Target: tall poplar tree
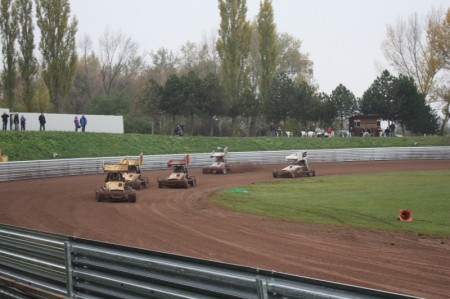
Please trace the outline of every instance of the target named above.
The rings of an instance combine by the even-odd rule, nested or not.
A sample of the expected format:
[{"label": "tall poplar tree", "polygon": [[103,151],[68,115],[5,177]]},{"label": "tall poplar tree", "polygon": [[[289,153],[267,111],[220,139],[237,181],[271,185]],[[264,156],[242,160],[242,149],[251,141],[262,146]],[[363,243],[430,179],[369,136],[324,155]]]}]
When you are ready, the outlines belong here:
[{"label": "tall poplar tree", "polygon": [[34,28],[32,19],[33,15],[33,7],[32,0],[17,0],[16,4],[17,4],[18,17],[19,33],[18,37],[19,51],[18,63],[20,72],[24,83],[23,94],[23,101],[27,111],[33,111],[33,104],[34,88],[33,84],[34,76],[36,75],[38,66],[37,61],[33,54],[35,48],[34,39],[34,33],[33,35]]},{"label": "tall poplar tree", "polygon": [[15,104],[16,74],[16,67],[17,57],[15,47],[15,43],[17,39],[18,32],[17,17],[17,10],[12,0],[0,0],[0,32],[2,48],[3,64],[3,71],[1,75],[1,80],[3,85],[4,97],[9,109],[13,109]]},{"label": "tall poplar tree", "polygon": [[263,103],[268,103],[272,88],[272,83],[274,79],[276,70],[277,49],[276,40],[276,27],[274,23],[274,15],[271,0],[264,0],[264,2],[260,4],[260,9],[257,20],[259,39],[259,52],[261,69],[260,86],[260,98]]},{"label": "tall poplar tree", "polygon": [[68,0],[36,0],[37,24],[41,32],[41,38],[39,46],[43,57],[42,66],[43,79],[49,91],[50,97],[53,107],[56,112],[61,112],[63,106],[63,102],[72,87],[76,69],[77,58],[76,49],[76,43],[75,39],[77,30],[77,22],[76,18],[72,18],[71,22],[69,21],[70,13],[70,5]]},{"label": "tall poplar tree", "polygon": [[239,102],[246,88],[246,84],[249,84],[248,57],[249,57],[251,36],[250,25],[246,18],[247,9],[246,0],[219,0],[219,8],[221,19],[219,31],[219,38],[216,44],[217,49],[221,63],[221,78],[227,101],[231,109],[230,114],[233,118],[240,114],[239,107]]}]

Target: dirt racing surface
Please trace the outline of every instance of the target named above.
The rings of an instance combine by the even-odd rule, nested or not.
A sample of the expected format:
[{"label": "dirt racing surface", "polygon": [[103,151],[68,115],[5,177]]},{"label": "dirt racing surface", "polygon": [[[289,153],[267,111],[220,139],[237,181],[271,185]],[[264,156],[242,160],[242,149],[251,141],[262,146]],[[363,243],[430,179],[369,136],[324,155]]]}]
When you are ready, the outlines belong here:
[{"label": "dirt racing surface", "polygon": [[[201,174],[201,169],[190,169],[190,174],[197,176],[197,186],[189,189],[158,189],[156,182],[157,176],[167,176],[171,170],[146,171],[144,175],[150,178],[150,188],[137,191],[137,203],[123,203],[95,202],[95,188],[103,183],[105,175],[93,175],[7,182],[0,182],[0,223],[55,233],[229,263],[266,269],[281,272],[427,298],[450,298],[450,240],[414,234],[383,232],[290,222],[232,212],[213,205],[208,200],[208,195],[217,188],[257,182],[279,180],[272,178],[272,170],[284,165],[233,165],[231,173],[224,175]],[[311,167],[316,170],[316,176],[363,173],[383,171],[450,169],[450,160],[416,161],[393,161],[330,163],[312,163]],[[398,211],[393,211],[393,217],[398,217]]]}]

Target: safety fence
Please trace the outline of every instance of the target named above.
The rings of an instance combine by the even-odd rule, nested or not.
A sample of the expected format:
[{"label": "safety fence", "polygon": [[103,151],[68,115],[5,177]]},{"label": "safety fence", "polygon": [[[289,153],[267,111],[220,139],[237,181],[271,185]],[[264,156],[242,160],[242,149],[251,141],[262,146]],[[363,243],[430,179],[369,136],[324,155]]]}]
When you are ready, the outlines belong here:
[{"label": "safety fence", "polygon": [[[418,298],[411,296],[360,287],[259,269],[140,249],[52,234],[5,225],[0,225],[0,298],[37,298],[26,292],[21,291],[21,285],[47,292],[44,298],[81,298],[85,299],[110,298],[169,298],[173,299],[202,298],[255,298],[259,299],[292,298],[363,298]],[[15,282],[15,288],[7,287],[4,281]]]},{"label": "safety fence", "polygon": [[[0,163],[0,181],[46,178],[50,177],[92,174],[103,172],[102,168],[103,162],[114,163],[118,163],[122,157],[102,157],[100,158],[58,159],[31,161],[5,162]],[[357,148],[308,150],[308,159],[312,162],[334,162],[357,161],[396,160],[435,159],[450,159],[450,146],[442,146],[440,147],[398,147],[376,148]],[[230,163],[238,163],[272,164],[285,162],[285,157],[297,151],[292,150],[287,151],[230,152],[227,158]],[[142,170],[153,170],[166,168],[168,159],[183,159],[185,154],[174,154],[172,155],[145,155],[143,160]],[[190,155],[191,167],[202,167],[211,163],[211,159],[209,153],[196,153]]]}]

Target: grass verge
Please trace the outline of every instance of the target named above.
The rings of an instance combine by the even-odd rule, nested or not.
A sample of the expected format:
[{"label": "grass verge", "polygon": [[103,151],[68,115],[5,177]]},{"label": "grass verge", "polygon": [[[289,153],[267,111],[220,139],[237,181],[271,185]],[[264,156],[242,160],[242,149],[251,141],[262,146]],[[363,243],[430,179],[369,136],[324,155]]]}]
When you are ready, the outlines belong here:
[{"label": "grass verge", "polygon": [[430,136],[380,138],[376,137],[368,138],[303,138],[297,137],[291,138],[283,137],[279,138],[273,137],[220,137],[186,136],[182,137],[161,135],[129,134],[123,134],[59,132],[50,131],[40,132],[0,131],[0,146],[3,154],[8,156],[10,161],[18,161],[50,159],[53,153],[58,153],[58,158],[111,157],[115,156],[138,155],[142,152],[146,155],[194,153],[208,153],[220,146],[228,146],[231,152],[284,150],[317,149],[358,148],[393,147],[428,146],[450,146],[450,137]]},{"label": "grass verge", "polygon": [[[215,192],[211,198],[214,203],[236,211],[295,221],[316,223],[391,231],[404,231],[430,235],[450,237],[450,223],[448,213],[450,209],[450,171],[445,171],[430,171],[396,172],[358,175],[317,177],[300,179],[287,179],[272,183],[265,183],[229,188]],[[399,210],[403,208],[412,210],[413,222],[403,222],[398,220]]]}]

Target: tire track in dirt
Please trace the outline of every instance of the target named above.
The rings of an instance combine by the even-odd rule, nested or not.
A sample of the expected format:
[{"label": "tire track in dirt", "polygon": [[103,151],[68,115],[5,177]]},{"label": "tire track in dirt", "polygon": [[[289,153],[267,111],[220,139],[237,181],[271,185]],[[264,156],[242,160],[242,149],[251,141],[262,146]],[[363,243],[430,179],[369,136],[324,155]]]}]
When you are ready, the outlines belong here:
[{"label": "tire track in dirt", "polygon": [[[150,177],[150,188],[138,191],[137,203],[96,203],[95,198],[95,188],[104,182],[104,175],[93,175],[0,183],[0,222],[34,229],[131,246],[283,272],[430,298],[450,298],[446,289],[450,275],[450,240],[408,234],[372,231],[278,220],[259,216],[245,215],[217,207],[208,201],[208,194],[219,188],[250,184],[255,182],[281,180],[272,178],[271,171],[284,165],[234,165],[232,172],[226,175],[202,175],[200,169],[191,169],[191,174],[197,176],[198,184],[195,188],[183,189],[158,189],[156,182],[157,176],[166,176],[171,170],[146,171],[144,175]],[[450,161],[382,161],[338,163],[316,163],[312,165],[318,176],[366,173],[370,172],[436,169],[450,169]]]}]

